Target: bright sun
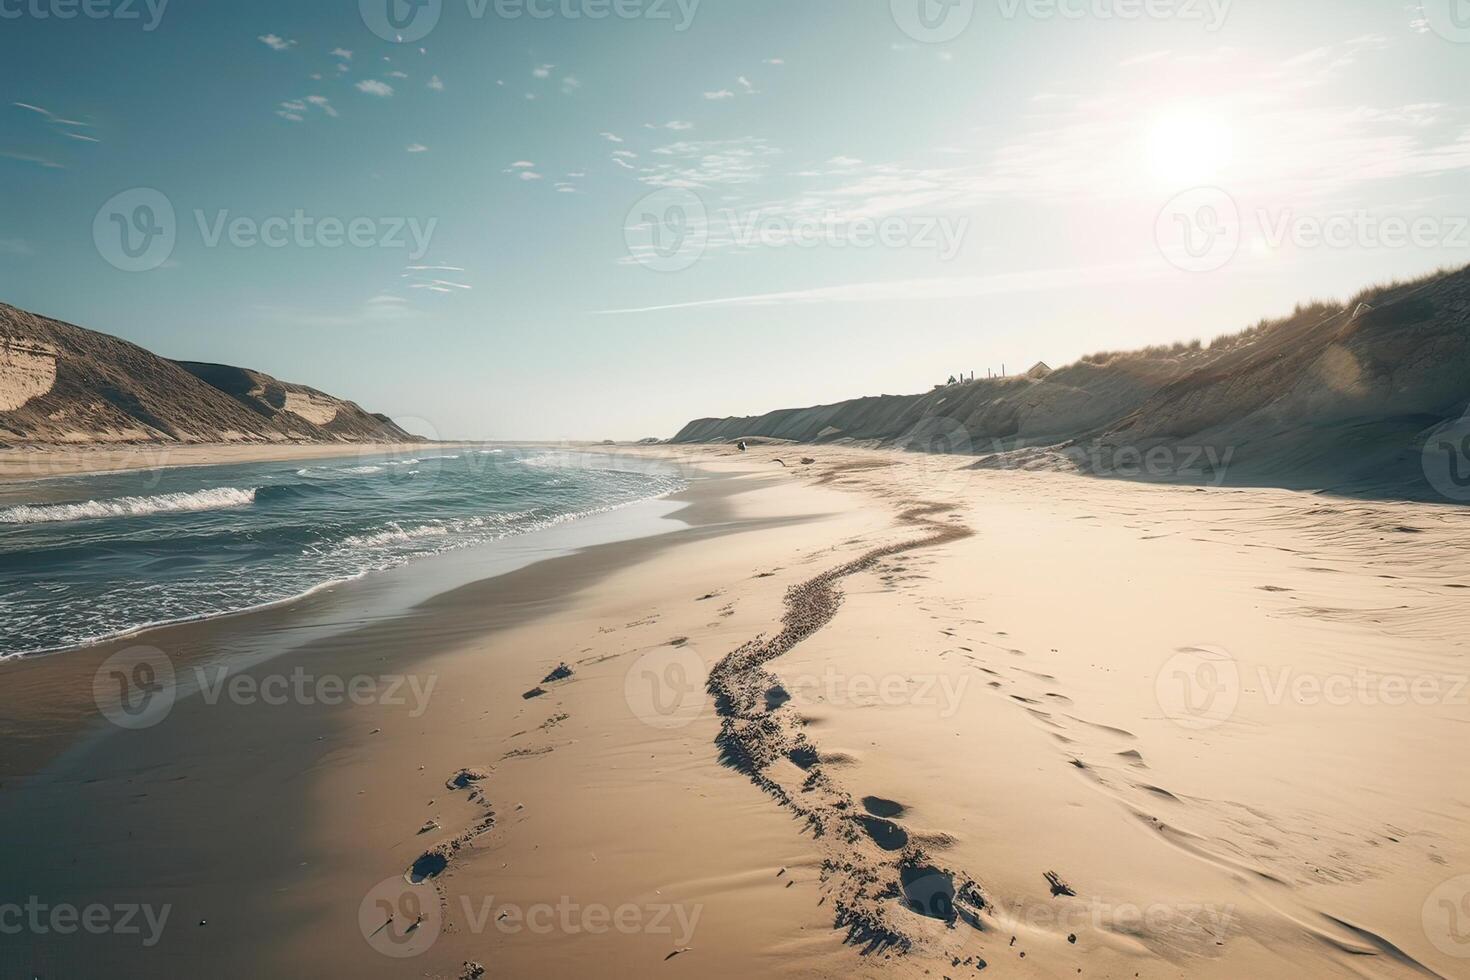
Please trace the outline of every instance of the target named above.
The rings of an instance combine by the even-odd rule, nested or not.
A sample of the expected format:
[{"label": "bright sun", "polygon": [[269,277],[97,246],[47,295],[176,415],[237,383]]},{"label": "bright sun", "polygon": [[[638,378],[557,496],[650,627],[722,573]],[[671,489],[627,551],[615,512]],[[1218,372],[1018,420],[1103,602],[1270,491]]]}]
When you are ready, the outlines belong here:
[{"label": "bright sun", "polygon": [[1203,113],[1186,110],[1178,110],[1159,117],[1153,125],[1148,142],[1148,160],[1155,177],[1180,187],[1205,184],[1216,181],[1231,161],[1234,149],[1233,130],[1225,120]]}]

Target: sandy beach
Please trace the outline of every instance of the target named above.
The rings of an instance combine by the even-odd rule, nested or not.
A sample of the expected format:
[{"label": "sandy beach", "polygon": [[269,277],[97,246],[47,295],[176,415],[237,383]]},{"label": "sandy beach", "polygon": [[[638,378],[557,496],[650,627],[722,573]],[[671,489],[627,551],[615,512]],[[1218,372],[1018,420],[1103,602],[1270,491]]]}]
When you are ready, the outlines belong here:
[{"label": "sandy beach", "polygon": [[[616,538],[435,593],[416,566],[342,586],[283,607],[168,628],[85,650],[0,665],[7,770],[0,777],[0,829],[10,881],[41,918],[61,904],[133,913],[137,930],[46,929],[4,946],[4,975],[220,975],[480,976],[666,975],[1160,977],[1464,975],[1454,908],[1470,862],[1465,787],[1435,761],[1466,731],[1464,512],[1445,506],[1369,503],[1279,491],[1158,487],[1053,474],[976,471],[965,458],[835,450],[731,449],[678,450],[691,485],[657,514],[600,532]],[[134,666],[163,653],[178,682],[161,717],[128,718],[93,687],[101,665],[128,649]]]}]

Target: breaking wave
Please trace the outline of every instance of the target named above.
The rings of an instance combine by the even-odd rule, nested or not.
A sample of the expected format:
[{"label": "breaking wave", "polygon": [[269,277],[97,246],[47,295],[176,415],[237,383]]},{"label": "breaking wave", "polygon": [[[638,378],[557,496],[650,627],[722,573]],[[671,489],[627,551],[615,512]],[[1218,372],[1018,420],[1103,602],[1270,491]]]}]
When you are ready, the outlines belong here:
[{"label": "breaking wave", "polygon": [[16,506],[0,511],[0,524],[32,524],[114,518],[138,517],[165,513],[209,511],[247,506],[254,503],[257,490],[225,487],[198,491],[59,504]]}]

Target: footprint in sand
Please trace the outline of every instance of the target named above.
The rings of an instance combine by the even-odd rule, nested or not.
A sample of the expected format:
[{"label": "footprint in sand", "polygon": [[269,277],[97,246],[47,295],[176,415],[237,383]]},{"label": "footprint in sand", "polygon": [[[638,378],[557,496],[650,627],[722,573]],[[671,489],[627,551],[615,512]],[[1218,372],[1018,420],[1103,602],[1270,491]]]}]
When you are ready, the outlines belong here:
[{"label": "footprint in sand", "polygon": [[883,818],[895,818],[903,816],[908,808],[899,802],[876,796],[866,796],[861,799],[861,803],[870,815]]},{"label": "footprint in sand", "polygon": [[908,845],[909,835],[904,829],[891,821],[876,817],[863,815],[856,818],[867,834],[884,851],[900,851]]},{"label": "footprint in sand", "polygon": [[409,881],[414,884],[420,884],[441,874],[448,867],[448,856],[437,848],[424,853],[418,858],[410,868],[407,874]]}]

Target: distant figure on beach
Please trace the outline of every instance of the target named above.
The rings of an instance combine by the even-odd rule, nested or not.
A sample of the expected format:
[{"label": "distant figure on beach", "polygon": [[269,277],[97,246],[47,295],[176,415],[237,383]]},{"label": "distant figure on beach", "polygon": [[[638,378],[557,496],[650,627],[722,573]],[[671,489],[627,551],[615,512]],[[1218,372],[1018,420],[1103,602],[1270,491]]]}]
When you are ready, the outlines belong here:
[{"label": "distant figure on beach", "polygon": [[737,447],[740,452],[746,452],[748,448],[747,444],[745,440],[741,440],[737,443]]}]

